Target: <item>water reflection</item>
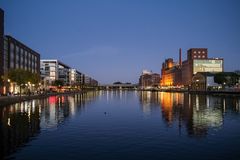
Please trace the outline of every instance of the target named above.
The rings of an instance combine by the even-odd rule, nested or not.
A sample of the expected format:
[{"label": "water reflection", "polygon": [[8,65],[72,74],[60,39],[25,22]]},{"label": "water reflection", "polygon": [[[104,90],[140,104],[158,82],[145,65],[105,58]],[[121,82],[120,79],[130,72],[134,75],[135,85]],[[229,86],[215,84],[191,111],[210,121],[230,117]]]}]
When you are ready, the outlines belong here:
[{"label": "water reflection", "polygon": [[39,100],[35,100],[19,103],[13,105],[0,108],[0,159],[1,159],[8,155],[17,150],[17,148],[26,144],[35,137],[39,135],[42,130],[47,129],[52,129],[56,128],[64,121],[69,117],[74,116],[78,112],[84,110],[86,104],[96,99],[99,93],[97,92],[88,92],[90,93],[78,94],[70,96],[52,96],[48,98]]},{"label": "water reflection", "polygon": [[190,136],[198,137],[207,136],[209,129],[219,129],[223,124],[224,120],[224,116],[227,112],[235,114],[239,114],[239,103],[240,99],[232,97],[222,97],[202,95],[195,95],[179,93],[157,92],[140,92],[139,97],[142,109],[144,113],[148,114],[152,112],[154,108],[160,108],[162,117],[167,127],[171,127],[174,125],[178,126],[180,131],[181,131],[183,127],[186,128],[187,134]]}]

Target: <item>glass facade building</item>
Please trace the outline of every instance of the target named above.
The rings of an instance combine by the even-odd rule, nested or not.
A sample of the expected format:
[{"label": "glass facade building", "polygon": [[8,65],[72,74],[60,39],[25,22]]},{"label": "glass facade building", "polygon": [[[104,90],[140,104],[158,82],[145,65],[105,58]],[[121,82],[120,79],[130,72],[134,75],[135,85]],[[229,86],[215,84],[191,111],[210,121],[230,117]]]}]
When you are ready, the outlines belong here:
[{"label": "glass facade building", "polygon": [[40,69],[42,81],[44,82],[44,87],[47,88],[52,85],[55,80],[60,80],[64,82],[64,85],[69,86],[79,86],[83,85],[92,86],[97,86],[98,84],[98,82],[92,78],[80,72],[76,69],[72,68],[58,60],[50,59],[46,60],[41,60],[41,67]]},{"label": "glass facade building", "polygon": [[70,80],[69,79],[69,75],[70,67],[66,65],[58,60],[41,60],[41,66],[40,70],[41,74],[41,77],[43,81],[45,86],[53,85],[51,84],[56,80],[62,80],[66,86],[67,85],[68,85]]},{"label": "glass facade building", "polygon": [[[8,74],[9,70],[21,69],[27,71],[34,73],[40,76],[40,54],[36,52],[19,41],[12,37],[7,35],[8,36],[4,36],[4,44],[2,59],[1,69],[2,71],[1,76],[4,76]],[[6,94],[8,92],[15,93],[19,93],[20,89],[18,85],[12,81],[9,85],[8,83],[12,80],[8,80],[8,82],[7,83],[5,78],[3,88],[1,88],[1,92],[2,94]]]},{"label": "glass facade building", "polygon": [[187,86],[191,85],[192,79],[195,74],[199,72],[214,72],[212,73],[219,72],[223,72],[224,70],[224,60],[220,58],[208,58],[208,50],[205,48],[192,48],[187,51],[188,56],[187,60],[183,61],[182,66],[182,84],[186,86]]},{"label": "glass facade building", "polygon": [[194,59],[193,62],[193,73],[196,74],[198,72],[223,72],[223,60],[221,59]]}]

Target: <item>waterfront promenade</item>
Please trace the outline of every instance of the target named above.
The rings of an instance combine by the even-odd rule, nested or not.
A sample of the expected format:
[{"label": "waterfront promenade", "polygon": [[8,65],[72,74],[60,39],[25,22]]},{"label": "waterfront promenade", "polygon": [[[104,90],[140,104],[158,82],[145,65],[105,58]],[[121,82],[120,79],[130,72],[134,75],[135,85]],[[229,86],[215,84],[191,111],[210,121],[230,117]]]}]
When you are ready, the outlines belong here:
[{"label": "waterfront promenade", "polygon": [[77,91],[61,92],[54,92],[38,94],[30,95],[26,95],[18,96],[20,95],[14,96],[16,95],[12,96],[0,96],[0,107],[3,106],[12,104],[21,102],[35,99],[39,99],[46,98],[50,96],[62,95],[66,95],[79,94],[87,92],[86,90],[81,90],[83,91]]},{"label": "waterfront promenade", "polygon": [[[0,99],[0,107],[3,106],[21,102],[35,99],[39,99],[46,98],[50,96],[63,95],[68,95],[85,93],[88,91],[86,90],[81,90],[83,91],[78,91],[60,92],[54,92],[39,94],[31,95],[13,96],[1,96]],[[142,91],[161,92],[170,92],[174,93],[178,92],[183,93],[197,94],[214,95],[229,95],[240,96],[240,90],[230,90],[212,91],[195,91],[184,89],[183,90],[177,89],[160,89],[156,90],[139,90],[137,91]]]}]

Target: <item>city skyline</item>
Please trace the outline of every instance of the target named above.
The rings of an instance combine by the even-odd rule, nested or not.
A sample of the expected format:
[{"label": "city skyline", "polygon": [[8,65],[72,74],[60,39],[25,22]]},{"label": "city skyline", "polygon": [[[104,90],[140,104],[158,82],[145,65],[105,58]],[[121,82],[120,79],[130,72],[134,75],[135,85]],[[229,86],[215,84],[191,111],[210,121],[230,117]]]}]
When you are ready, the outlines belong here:
[{"label": "city skyline", "polygon": [[227,72],[239,69],[238,59],[240,58],[239,32],[240,24],[238,20],[240,17],[239,2],[235,0],[229,1],[224,0],[220,1],[203,1],[199,2],[183,1],[180,2],[176,1],[165,2],[153,1],[150,2],[144,1],[71,1],[71,3],[64,1],[39,2],[23,1],[19,4],[15,1],[8,1],[4,0],[0,2],[1,7],[5,12],[5,34],[14,36],[41,54],[41,59],[50,58],[58,59],[75,68],[88,74],[96,79],[101,83],[111,83],[115,81],[119,81],[136,83],[140,74],[144,68],[155,72],[160,73],[162,64],[166,58],[171,58],[178,59],[178,49],[182,47],[183,53],[183,60],[186,60],[186,53],[189,48],[208,48],[210,57],[215,57],[224,58],[224,68]]}]

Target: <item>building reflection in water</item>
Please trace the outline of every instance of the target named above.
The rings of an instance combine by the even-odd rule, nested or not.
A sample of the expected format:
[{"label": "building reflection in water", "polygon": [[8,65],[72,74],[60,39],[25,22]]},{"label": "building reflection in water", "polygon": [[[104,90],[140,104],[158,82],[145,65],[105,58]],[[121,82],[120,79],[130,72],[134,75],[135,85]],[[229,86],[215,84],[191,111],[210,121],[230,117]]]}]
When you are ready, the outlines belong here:
[{"label": "building reflection in water", "polygon": [[239,115],[239,105],[240,99],[232,97],[227,97],[229,98],[222,97],[202,95],[193,95],[186,93],[181,93],[159,92],[140,92],[139,97],[141,105],[143,112],[148,114],[153,111],[153,108],[160,108],[162,117],[166,125],[170,127],[174,124],[179,127],[180,134],[183,128],[186,128],[187,134],[190,136],[198,137],[202,137],[207,135],[210,129],[216,129],[220,128],[223,124],[224,120],[224,114],[227,112],[233,112]]},{"label": "building reflection in water", "polygon": [[38,103],[34,100],[30,102],[24,102],[12,105],[8,107],[1,107],[0,110],[0,143],[1,147],[0,153],[1,157],[0,158],[3,158],[5,154],[6,155],[11,153],[17,149],[17,148],[30,140],[29,138],[32,137],[36,136],[39,134],[40,126],[40,115]]},{"label": "building reflection in water", "polygon": [[161,111],[159,109],[160,103],[159,94],[158,92],[142,91],[144,92],[139,92],[140,103],[142,107],[143,112],[147,115],[148,115],[154,110],[156,110]]},{"label": "building reflection in water", "polygon": [[23,146],[39,134],[41,130],[47,129],[51,129],[56,128],[60,124],[67,118],[73,116],[78,112],[84,110],[85,104],[95,100],[99,93],[97,92],[88,92],[90,93],[79,94],[68,96],[52,96],[45,99],[28,101],[0,108],[0,157],[1,159],[17,150],[18,147]]}]

